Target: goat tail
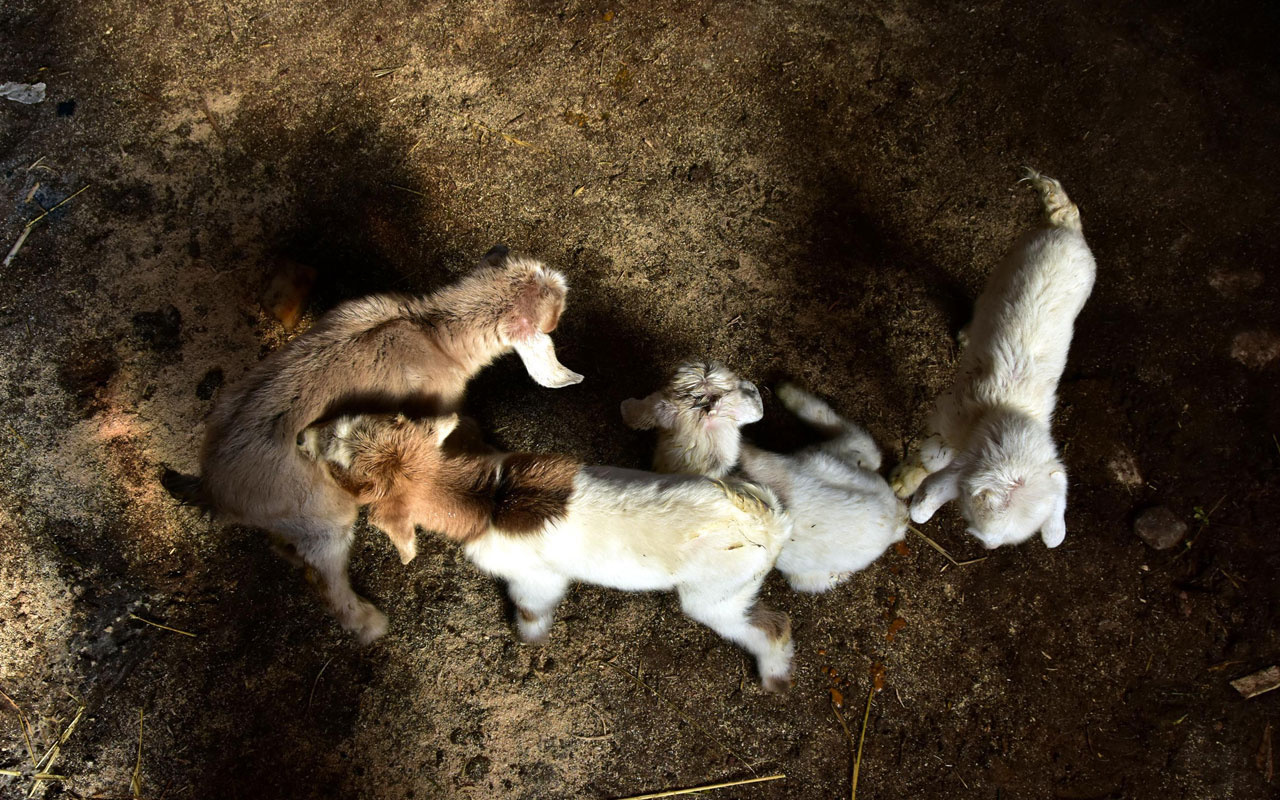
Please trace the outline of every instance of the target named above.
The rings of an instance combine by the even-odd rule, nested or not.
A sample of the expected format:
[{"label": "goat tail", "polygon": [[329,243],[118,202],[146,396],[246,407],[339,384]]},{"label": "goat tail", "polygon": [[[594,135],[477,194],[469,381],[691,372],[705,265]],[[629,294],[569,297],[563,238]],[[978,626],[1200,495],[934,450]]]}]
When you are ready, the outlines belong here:
[{"label": "goat tail", "polygon": [[204,511],[212,511],[212,503],[210,499],[200,476],[183,474],[167,467],[163,471],[160,481],[162,485],[172,497],[183,505],[196,507]]},{"label": "goat tail", "polygon": [[1028,182],[1039,194],[1047,223],[1052,227],[1061,228],[1078,232],[1082,232],[1082,225],[1078,207],[1071,201],[1060,182],[1029,167],[1023,167],[1023,177],[1020,182]]},{"label": "goat tail", "polygon": [[785,510],[776,495],[767,487],[747,481],[735,479],[721,480],[713,479],[714,483],[719,487],[736,507],[748,514],[781,514]]}]

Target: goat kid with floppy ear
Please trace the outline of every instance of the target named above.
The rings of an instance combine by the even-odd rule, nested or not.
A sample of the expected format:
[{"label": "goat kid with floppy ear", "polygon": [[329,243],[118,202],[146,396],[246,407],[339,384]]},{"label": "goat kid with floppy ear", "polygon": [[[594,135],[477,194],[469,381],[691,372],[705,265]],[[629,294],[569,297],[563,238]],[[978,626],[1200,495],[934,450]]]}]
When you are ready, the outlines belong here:
[{"label": "goat kid with floppy ear", "polygon": [[[562,275],[531,259],[507,257],[506,248],[494,248],[475,271],[451,285],[425,296],[375,295],[343,303],[322,316],[313,327],[251,369],[231,390],[222,393],[209,416],[200,457],[202,474],[198,478],[167,471],[163,482],[176,498],[214,511],[225,520],[267,529],[294,561],[304,563],[340,624],[367,643],[384,634],[387,618],[370,603],[356,595],[349,584],[347,564],[359,502],[299,447],[301,433],[311,424],[357,410],[403,411],[417,415],[446,413],[460,406],[469,378],[496,358],[514,349],[536,383],[553,388],[579,383],[582,377],[559,364],[549,333],[555,329],[565,305],[567,287]],[[412,543],[397,542],[403,559],[413,558]]]},{"label": "goat kid with floppy ear", "polygon": [[788,616],[763,607],[756,595],[790,529],[769,490],[738,481],[717,481],[691,476],[677,478],[611,467],[589,467],[562,455],[523,453],[454,453],[441,448],[457,417],[416,420],[390,416],[354,416],[319,425],[305,433],[303,455],[315,458],[358,503],[368,504],[368,520],[398,543],[412,538],[415,525],[460,542],[468,559],[485,573],[504,579],[517,610],[517,629],[526,641],[546,640],[556,609],[572,582],[579,581],[631,591],[676,590],[684,613],[755,655],[764,689],[779,692],[789,687],[793,649]]},{"label": "goat kid with floppy ear", "polygon": [[801,420],[830,437],[828,441],[791,455],[776,454],[743,442],[740,427],[761,419],[763,408],[758,390],[718,362],[691,362],[680,364],[667,386],[642,400],[624,400],[621,409],[625,423],[636,429],[658,428],[655,465],[656,471],[724,477],[738,467],[745,477],[770,489],[780,498],[792,520],[792,530],[775,565],[796,591],[824,592],[840,584],[875,560],[892,544],[905,537],[907,510],[878,473],[881,454],[867,431],[837,415],[826,403],[788,383],[778,388],[778,399]]},{"label": "goat kid with floppy ear", "polygon": [[1058,547],[1066,536],[1067,475],[1050,432],[1058,384],[1066,363],[1075,321],[1095,285],[1096,263],[1083,235],[1079,212],[1057,180],[1028,169],[1024,178],[1038,192],[1046,223],[1024,235],[992,274],[975,307],[973,320],[961,334],[963,349],[954,384],[940,397],[930,418],[929,434],[917,451],[894,472],[893,485],[900,498],[912,497],[911,516],[916,523],[926,522],[945,503],[957,498],[970,532],[988,548],[1023,542],[1039,531],[1046,547]]}]

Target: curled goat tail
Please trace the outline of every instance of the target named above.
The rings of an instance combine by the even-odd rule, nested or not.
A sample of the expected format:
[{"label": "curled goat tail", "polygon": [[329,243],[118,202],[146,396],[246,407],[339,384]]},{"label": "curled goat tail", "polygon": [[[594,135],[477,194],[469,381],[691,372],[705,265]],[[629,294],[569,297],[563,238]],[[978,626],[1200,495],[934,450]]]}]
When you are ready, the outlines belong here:
[{"label": "curled goat tail", "polygon": [[1039,195],[1044,209],[1046,222],[1052,227],[1063,228],[1079,232],[1083,230],[1078,208],[1070,199],[1059,181],[1044,175],[1029,167],[1024,167],[1024,176],[1021,181],[1029,182]]}]

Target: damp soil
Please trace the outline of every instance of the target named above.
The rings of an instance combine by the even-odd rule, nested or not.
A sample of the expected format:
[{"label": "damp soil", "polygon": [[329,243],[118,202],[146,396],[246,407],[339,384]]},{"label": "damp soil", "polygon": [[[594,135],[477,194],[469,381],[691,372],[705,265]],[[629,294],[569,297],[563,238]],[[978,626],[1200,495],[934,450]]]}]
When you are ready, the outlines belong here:
[{"label": "damp soil", "polygon": [[[1279,661],[1280,279],[1277,11],[1273,3],[929,2],[684,3],[10,0],[0,6],[0,81],[46,82],[49,98],[30,107],[0,99],[0,232],[6,254],[31,220],[50,208],[0,275],[0,685],[0,796],[62,798],[610,798],[779,773],[787,778],[710,794],[728,799],[846,797],[853,755],[832,701],[857,739],[871,694],[857,792],[865,798],[1272,798],[1280,691],[1245,700],[1228,683]],[[1024,163],[1061,179],[1080,207],[1099,266],[1098,286],[1079,320],[1055,426],[1072,481],[1066,544],[980,552],[949,508],[924,530],[959,560],[988,557],[957,568],[915,535],[833,593],[800,597],[771,576],[765,601],[791,614],[797,646],[795,685],[785,697],[762,694],[746,654],[681,616],[674,596],[574,588],[545,646],[517,643],[500,587],[471,568],[452,544],[422,536],[417,560],[404,567],[386,539],[362,527],[352,559],[353,581],[392,618],[388,636],[367,648],[343,634],[261,532],[221,524],[175,504],[158,483],[163,466],[193,471],[204,415],[247,369],[341,300],[377,291],[427,292],[462,275],[496,242],[562,269],[573,288],[556,344],[582,385],[545,391],[505,358],[474,381],[468,407],[492,443],[639,468],[653,441],[622,426],[617,403],[652,390],[680,358],[715,356],[766,387],[786,376],[821,394],[873,433],[894,464],[908,448],[956,362],[955,337],[994,262],[1036,215],[1032,194],[1015,183]],[[1156,505],[1188,526],[1181,543],[1157,552],[1132,532],[1135,516]],[[804,437],[766,391],[766,417],[750,435],[780,449]],[[60,740],[47,780],[33,783],[27,740],[37,759]]]}]

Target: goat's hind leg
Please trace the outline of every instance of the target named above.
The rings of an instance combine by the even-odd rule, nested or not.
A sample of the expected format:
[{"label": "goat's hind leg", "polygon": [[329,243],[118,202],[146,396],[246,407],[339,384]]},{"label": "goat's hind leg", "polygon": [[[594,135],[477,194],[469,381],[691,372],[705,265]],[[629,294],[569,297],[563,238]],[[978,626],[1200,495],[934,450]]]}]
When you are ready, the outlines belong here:
[{"label": "goat's hind leg", "polygon": [[545,642],[554,619],[554,612],[568,588],[568,581],[559,575],[526,573],[517,578],[510,578],[508,584],[508,593],[516,608],[516,625],[522,639],[531,643]]},{"label": "goat's hind leg", "polygon": [[785,407],[803,422],[828,436],[832,437],[830,441],[823,443],[822,449],[846,463],[852,464],[862,469],[877,470],[881,467],[881,454],[874,440],[866,430],[840,416],[826,402],[790,383],[784,383],[778,387],[776,394]]},{"label": "goat's hind leg", "polygon": [[755,657],[764,691],[776,693],[786,691],[791,685],[791,663],[794,652],[789,617],[784,613],[769,609],[755,599],[756,586],[751,592],[716,601],[709,601],[698,593],[681,591],[682,609],[687,616],[707,626],[726,639],[744,648]]},{"label": "goat's hind leg", "polygon": [[306,568],[308,580],[314,584],[323,596],[342,627],[354,633],[362,643],[368,644],[382,636],[387,629],[387,618],[374,605],[357,595],[351,587],[347,568],[350,548],[354,539],[351,522],[336,523],[312,519],[277,526],[277,533],[293,545]]}]

